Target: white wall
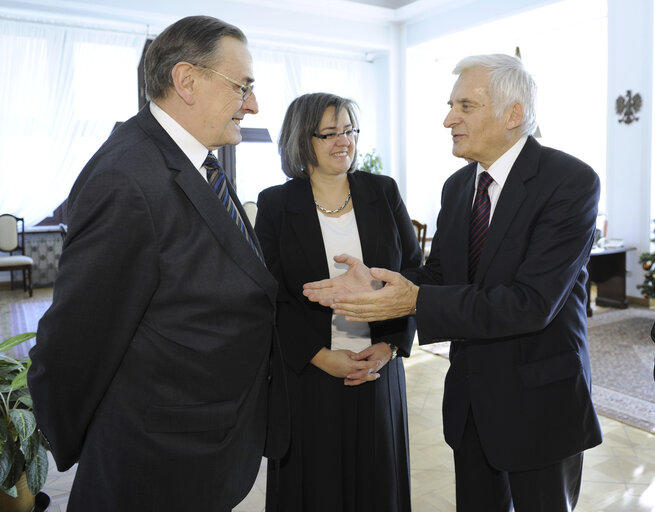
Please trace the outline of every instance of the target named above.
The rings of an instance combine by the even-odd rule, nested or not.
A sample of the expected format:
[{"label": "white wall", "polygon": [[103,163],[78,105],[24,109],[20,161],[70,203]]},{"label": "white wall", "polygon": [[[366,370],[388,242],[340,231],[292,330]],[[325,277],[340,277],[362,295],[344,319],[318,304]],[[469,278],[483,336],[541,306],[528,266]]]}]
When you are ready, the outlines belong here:
[{"label": "white wall", "polygon": [[[0,15],[47,13],[52,16],[84,23],[115,24],[128,30],[142,30],[154,35],[173,21],[187,15],[202,13],[217,16],[241,27],[254,45],[283,44],[320,51],[368,54],[375,64],[378,81],[380,128],[376,147],[383,158],[385,171],[396,177],[403,192],[406,166],[405,115],[405,49],[444,35],[554,2],[550,0],[421,0],[396,10],[337,0],[223,0],[219,2],[207,0],[161,0],[156,3],[144,0],[95,0],[86,2],[59,0],[0,0]],[[650,251],[651,219],[651,179],[653,48],[653,0],[608,0],[608,95],[607,170],[606,193],[610,236],[624,238],[626,243],[638,247],[628,258],[628,295],[639,296],[635,286],[643,281],[643,273],[637,262],[639,253]],[[628,89],[641,93],[644,102],[639,121],[629,126],[617,123],[614,107],[615,98]],[[571,93],[584,100],[584,88],[594,84],[571,84]],[[585,122],[573,119],[563,122]]]},{"label": "white wall", "polygon": [[[640,296],[636,286],[644,281],[644,273],[637,261],[641,252],[650,252],[651,220],[651,170],[653,78],[653,4],[651,0],[608,0],[608,93],[607,104],[608,120],[606,194],[607,200],[608,236],[622,238],[627,246],[633,246],[638,249],[627,254],[627,296]],[[628,125],[618,122],[619,117],[614,110],[617,96],[624,95],[628,89],[643,96],[643,108],[638,114],[639,120]]]}]

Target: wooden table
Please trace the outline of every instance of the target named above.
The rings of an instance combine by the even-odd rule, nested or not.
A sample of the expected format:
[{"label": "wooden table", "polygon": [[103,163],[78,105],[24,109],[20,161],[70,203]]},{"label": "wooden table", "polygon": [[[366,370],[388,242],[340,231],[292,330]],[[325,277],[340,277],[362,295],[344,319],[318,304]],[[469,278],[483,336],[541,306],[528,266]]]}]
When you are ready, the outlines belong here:
[{"label": "wooden table", "polygon": [[587,317],[593,316],[590,301],[590,290],[592,281],[597,285],[596,305],[624,309],[628,307],[628,302],[626,298],[626,252],[637,249],[633,247],[617,247],[619,248],[593,249],[587,266],[589,275],[587,282]]}]

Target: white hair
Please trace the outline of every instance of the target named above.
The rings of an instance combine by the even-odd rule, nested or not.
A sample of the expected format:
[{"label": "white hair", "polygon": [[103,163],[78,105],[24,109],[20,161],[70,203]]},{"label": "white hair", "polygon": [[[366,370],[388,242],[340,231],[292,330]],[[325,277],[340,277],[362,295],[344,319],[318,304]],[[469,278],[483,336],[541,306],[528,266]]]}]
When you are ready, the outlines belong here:
[{"label": "white hair", "polygon": [[524,114],[521,129],[522,135],[531,135],[537,127],[535,107],[536,97],[536,85],[532,77],[527,71],[520,59],[504,54],[491,54],[489,55],[478,55],[467,57],[458,62],[452,74],[460,75],[465,71],[472,68],[481,67],[490,70],[488,92],[492,102],[495,116],[500,118],[507,108],[517,102],[523,106]]}]

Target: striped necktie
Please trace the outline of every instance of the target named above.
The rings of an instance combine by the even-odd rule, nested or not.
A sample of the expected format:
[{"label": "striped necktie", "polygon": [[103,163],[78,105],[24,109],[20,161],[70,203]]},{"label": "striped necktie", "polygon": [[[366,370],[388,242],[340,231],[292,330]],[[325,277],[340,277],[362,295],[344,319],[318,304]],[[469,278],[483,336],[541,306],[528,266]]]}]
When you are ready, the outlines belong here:
[{"label": "striped necktie", "polygon": [[203,164],[207,171],[207,176],[208,182],[218,197],[220,201],[234,220],[237,226],[244,235],[246,239],[262,262],[264,261],[247,229],[231,195],[230,194],[227,185],[227,178],[225,173],[217,159],[210,151]]},{"label": "striped necktie", "polygon": [[490,199],[488,193],[488,187],[495,180],[486,172],[480,173],[475,200],[471,214],[471,218],[469,236],[469,282],[473,282],[476,272],[482,249],[486,238],[489,225],[490,213]]}]

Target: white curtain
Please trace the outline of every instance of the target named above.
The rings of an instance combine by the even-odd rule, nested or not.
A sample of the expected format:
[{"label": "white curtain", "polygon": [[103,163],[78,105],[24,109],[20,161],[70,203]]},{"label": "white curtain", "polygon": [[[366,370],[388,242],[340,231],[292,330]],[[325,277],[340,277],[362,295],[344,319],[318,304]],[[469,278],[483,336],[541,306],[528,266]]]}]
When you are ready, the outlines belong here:
[{"label": "white curtain", "polygon": [[107,137],[117,121],[124,121],[138,110],[137,69],[146,35],[60,26],[46,23],[9,20],[0,20],[0,154],[0,213],[9,213],[25,218],[26,226],[34,225],[50,215],[66,199],[73,183],[84,165]]},{"label": "white curtain", "polygon": [[259,106],[259,114],[246,117],[242,126],[268,128],[273,143],[242,143],[236,148],[237,190],[241,201],[256,201],[259,192],[267,187],[282,183],[287,179],[281,169],[277,145],[280,128],[289,103],[299,95],[316,92],[328,92],[355,100],[360,108],[359,116],[361,133],[358,145],[360,155],[374,148],[376,137],[376,106],[375,65],[355,56],[337,57],[307,54],[294,50],[271,50],[252,45],[250,49],[254,60],[255,90]]}]

